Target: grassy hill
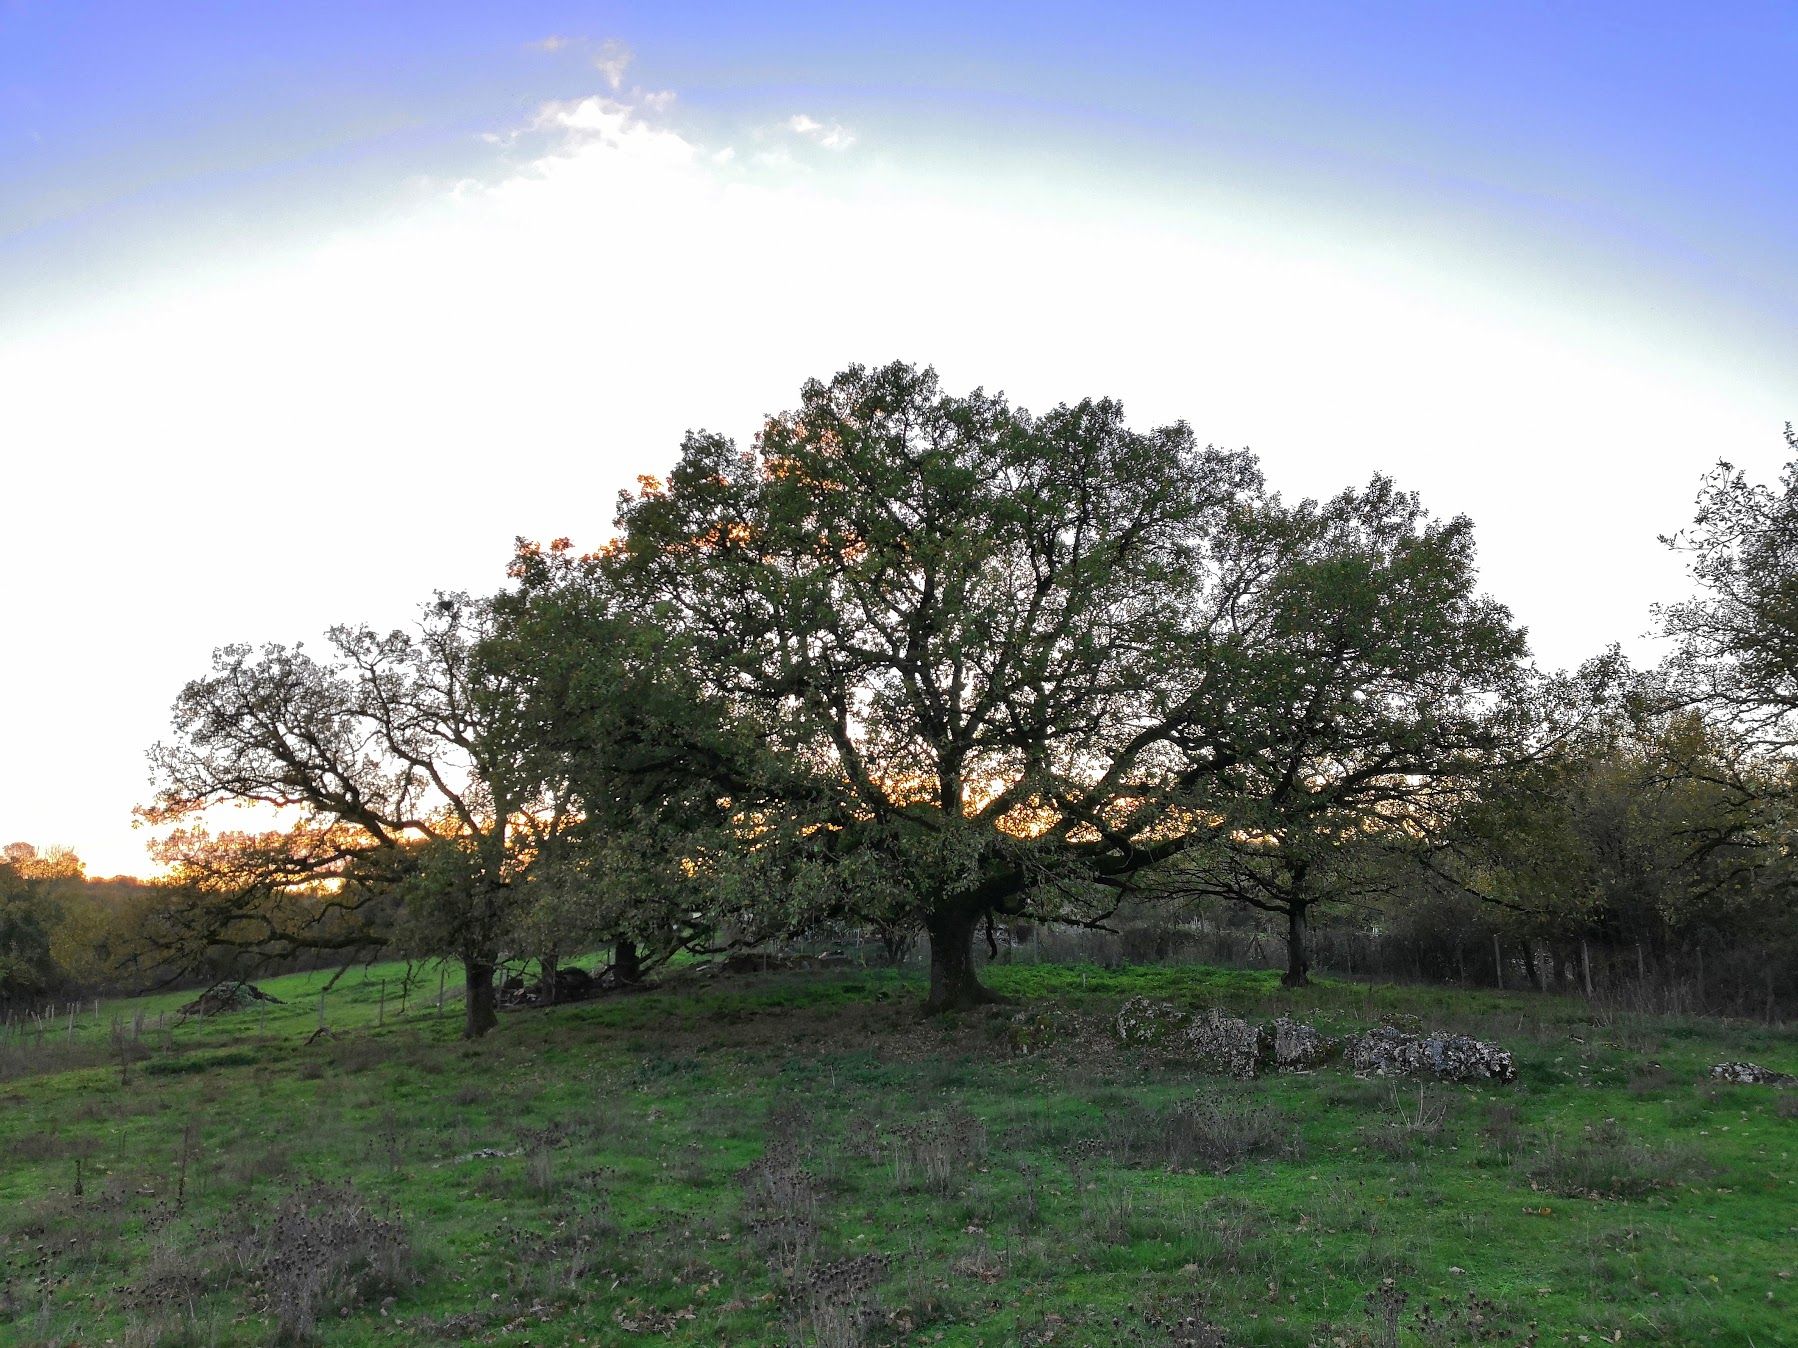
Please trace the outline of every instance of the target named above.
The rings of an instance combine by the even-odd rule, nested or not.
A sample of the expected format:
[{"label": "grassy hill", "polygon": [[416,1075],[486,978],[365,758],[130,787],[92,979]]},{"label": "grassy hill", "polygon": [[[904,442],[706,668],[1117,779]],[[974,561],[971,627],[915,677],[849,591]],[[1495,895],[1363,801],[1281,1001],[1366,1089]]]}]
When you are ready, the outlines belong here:
[{"label": "grassy hill", "polygon": [[[270,980],[282,1004],[196,1022],[173,1014],[191,993],[105,1004],[0,1043],[0,1343],[17,1344],[612,1344],[1115,1344],[1798,1343],[1798,1092],[1710,1083],[1711,1063],[1742,1058],[1798,1073],[1798,1038],[1790,1030],[1606,1012],[1559,998],[1334,983],[1286,994],[1259,972],[994,966],[990,981],[1034,1010],[1047,1042],[1023,1055],[1008,1012],[918,1020],[919,980],[883,970],[709,978],[688,971],[660,990],[508,1015],[486,1042],[462,1043],[456,1005],[438,1014],[435,970],[402,995],[400,965],[348,974],[324,999],[329,1035],[314,1038],[326,973]],[[1518,1055],[1518,1082],[1474,1087],[1358,1079],[1338,1068],[1238,1083],[1147,1058],[1108,1035],[1109,1017],[1133,994],[1270,1016],[1285,1011],[1336,1031],[1409,1018],[1498,1040]]]}]

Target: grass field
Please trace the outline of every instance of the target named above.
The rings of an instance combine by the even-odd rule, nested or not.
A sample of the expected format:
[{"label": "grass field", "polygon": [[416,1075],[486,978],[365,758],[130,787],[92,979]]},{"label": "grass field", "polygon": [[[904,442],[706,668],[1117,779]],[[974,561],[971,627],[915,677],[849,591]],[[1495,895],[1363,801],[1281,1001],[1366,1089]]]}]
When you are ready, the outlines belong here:
[{"label": "grass field", "polygon": [[[342,978],[325,1002],[332,1034],[312,1042],[324,973],[268,981],[282,1006],[158,1027],[190,993],[104,1005],[0,1048],[0,1342],[8,1344],[612,1344],[1447,1344],[1492,1342],[1798,1344],[1798,1092],[1708,1083],[1708,1065],[1729,1057],[1798,1072],[1798,1038],[1790,1030],[1610,1013],[1558,998],[1335,983],[1283,994],[1266,974],[1191,968],[993,967],[990,981],[1029,1007],[1061,1011],[1049,1043],[1021,1056],[1007,1011],[920,1021],[918,979],[886,971],[677,980],[673,988],[506,1016],[486,1042],[463,1044],[455,1000],[438,1016],[436,973],[401,1002],[398,965]],[[1134,994],[1271,1016],[1284,1010],[1336,1030],[1406,1017],[1499,1040],[1518,1055],[1519,1081],[1473,1088],[1357,1079],[1338,1069],[1238,1083],[1147,1060],[1105,1033],[1116,1006]]]}]

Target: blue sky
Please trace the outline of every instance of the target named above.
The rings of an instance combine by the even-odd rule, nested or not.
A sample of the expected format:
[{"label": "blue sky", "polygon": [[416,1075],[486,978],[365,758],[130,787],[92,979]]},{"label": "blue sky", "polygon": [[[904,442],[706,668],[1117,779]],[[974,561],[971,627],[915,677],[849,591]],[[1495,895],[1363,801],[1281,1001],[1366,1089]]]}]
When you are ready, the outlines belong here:
[{"label": "blue sky", "polygon": [[166,730],[169,701],[222,642],[303,639],[338,621],[400,622],[433,587],[491,588],[515,535],[604,537],[617,488],[666,466],[690,426],[747,436],[809,376],[892,357],[936,363],[950,387],[998,386],[1032,407],[1094,393],[1119,396],[1141,424],[1187,418],[1203,440],[1253,447],[1282,491],[1321,494],[1387,471],[1439,513],[1474,516],[1487,586],[1516,610],[1544,664],[1571,664],[1614,639],[1651,662],[1651,604],[1680,596],[1681,567],[1655,540],[1687,519],[1699,474],[1720,456],[1770,476],[1798,410],[1798,7],[1788,5],[1061,5],[89,4],[0,2],[0,433],[10,511],[0,547],[11,624],[57,657],[0,663],[0,741],[22,769],[0,774],[0,839],[75,844],[101,872],[145,867],[128,813],[146,794],[142,750]]},{"label": "blue sky", "polygon": [[1788,83],[1798,48],[1798,8],[1789,4],[1655,5],[1001,5],[977,6],[435,4],[88,4],[7,2],[0,24],[0,277],[13,289],[108,284],[145,254],[180,248],[190,237],[237,248],[387,204],[413,175],[468,169],[482,131],[510,124],[536,104],[585,91],[583,49],[547,53],[530,45],[549,36],[613,35],[703,126],[772,116],[788,105],[828,104],[894,153],[970,175],[1087,161],[1141,190],[1177,197],[1193,179],[1242,186],[1296,209],[1336,214],[1346,229],[1392,232],[1475,264],[1501,258],[1619,288],[1655,287],[1655,304],[1691,307],[1693,321],[1778,330],[1798,305],[1798,125]]}]

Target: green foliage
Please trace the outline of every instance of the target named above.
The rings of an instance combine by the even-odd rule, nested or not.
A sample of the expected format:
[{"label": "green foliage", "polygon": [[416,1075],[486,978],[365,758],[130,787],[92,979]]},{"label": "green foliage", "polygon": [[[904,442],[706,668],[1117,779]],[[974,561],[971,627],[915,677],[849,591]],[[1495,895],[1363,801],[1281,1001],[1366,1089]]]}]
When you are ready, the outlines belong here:
[{"label": "green foliage", "polygon": [[1737,731],[1750,748],[1778,753],[1798,746],[1798,436],[1788,424],[1785,442],[1794,455],[1774,487],[1754,483],[1728,462],[1720,462],[1702,484],[1692,526],[1663,541],[1686,555],[1698,592],[1692,599],[1660,608],[1664,632],[1676,645],[1667,672],[1679,697],[1702,704]]},{"label": "green foliage", "polygon": [[534,950],[547,952],[624,939],[643,947],[653,963],[729,924],[739,935],[776,922],[732,890],[736,822],[755,812],[768,778],[791,770],[770,755],[754,724],[708,694],[688,668],[686,641],[679,630],[643,618],[642,603],[613,554],[575,555],[565,539],[544,548],[520,539],[510,572],[515,586],[493,599],[495,627],[479,650],[481,661],[518,679],[522,715],[530,726],[530,769],[544,792],[568,801],[568,822],[532,857],[524,931]]},{"label": "green foliage", "polygon": [[[693,670],[710,693],[744,710],[798,772],[781,790],[783,816],[802,839],[828,829],[837,855],[860,850],[885,857],[892,892],[876,896],[877,909],[908,905],[923,918],[956,913],[955,939],[965,943],[973,918],[995,906],[1017,912],[1027,896],[1073,914],[1106,906],[1101,883],[1135,856],[1129,845],[1170,820],[1172,784],[1206,753],[1188,696],[1203,673],[1202,622],[1223,596],[1211,573],[1231,560],[1230,516],[1259,486],[1248,457],[1199,448],[1184,425],[1133,433],[1115,403],[1089,400],[1035,417],[991,394],[946,395],[931,371],[895,364],[806,384],[798,410],[770,419],[749,453],[720,436],[690,435],[674,472],[624,501],[620,515],[625,570],[653,619],[686,634]],[[1128,787],[1138,802],[1122,819],[1116,803]]]},{"label": "green foliage", "polygon": [[[270,806],[294,817],[289,827],[253,835],[180,828],[159,846],[188,899],[172,908],[161,942],[166,963],[189,968],[220,947],[268,959],[301,950],[420,946],[490,970],[514,940],[528,860],[567,824],[568,804],[537,776],[520,671],[477,657],[496,625],[493,604],[462,594],[442,594],[423,607],[413,632],[339,626],[329,633],[333,658],[321,663],[299,646],[226,646],[215,653],[211,674],[188,683],[174,707],[175,739],[152,750],[158,796],[142,814],[152,823],[182,823],[222,804]],[[476,1035],[492,1026],[484,998],[470,998],[468,1030]]]},{"label": "green foliage", "polygon": [[28,1000],[54,986],[57,970],[51,948],[52,934],[59,918],[59,909],[50,888],[21,874],[18,867],[10,863],[0,863],[0,1005]]},{"label": "green foliage", "polygon": [[69,953],[74,918],[83,913],[84,867],[69,849],[58,848],[41,855],[33,845],[16,841],[0,852],[0,1007],[30,1002],[66,984],[74,971],[60,954]]}]

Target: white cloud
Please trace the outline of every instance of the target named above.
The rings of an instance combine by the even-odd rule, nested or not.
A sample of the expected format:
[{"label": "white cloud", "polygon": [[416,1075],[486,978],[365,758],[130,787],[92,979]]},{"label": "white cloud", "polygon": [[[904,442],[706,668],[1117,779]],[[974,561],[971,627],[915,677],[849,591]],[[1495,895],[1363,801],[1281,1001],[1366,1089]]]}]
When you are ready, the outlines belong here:
[{"label": "white cloud", "polygon": [[[532,122],[534,130],[562,134],[561,144],[550,153],[533,161],[527,175],[516,182],[528,182],[601,164],[610,167],[615,163],[674,170],[688,165],[699,152],[697,145],[672,130],[654,125],[633,104],[595,94],[582,99],[545,104]],[[506,191],[510,185],[502,182],[496,191]]]},{"label": "white cloud", "polygon": [[796,174],[804,174],[810,171],[809,165],[802,163],[785,145],[778,145],[771,148],[759,150],[753,155],[750,162],[754,165],[778,175],[788,176]]},{"label": "white cloud", "polygon": [[548,53],[553,53],[561,50],[573,44],[576,40],[565,36],[557,35],[552,35],[528,44],[531,48]]},{"label": "white cloud", "polygon": [[855,141],[855,136],[848,128],[838,124],[825,124],[803,113],[798,113],[789,118],[783,125],[785,129],[797,135],[811,140],[827,149],[840,150],[849,148]]},{"label": "white cloud", "polygon": [[634,57],[630,48],[617,39],[607,39],[600,46],[594,60],[594,66],[603,75],[612,91],[621,89],[624,76]]}]

